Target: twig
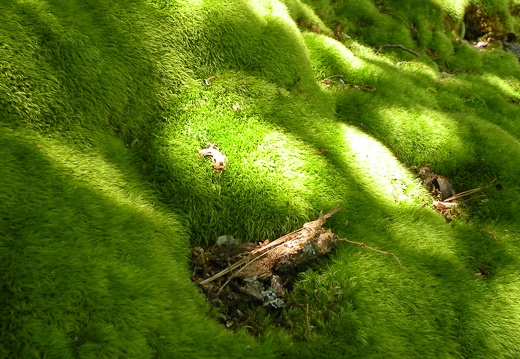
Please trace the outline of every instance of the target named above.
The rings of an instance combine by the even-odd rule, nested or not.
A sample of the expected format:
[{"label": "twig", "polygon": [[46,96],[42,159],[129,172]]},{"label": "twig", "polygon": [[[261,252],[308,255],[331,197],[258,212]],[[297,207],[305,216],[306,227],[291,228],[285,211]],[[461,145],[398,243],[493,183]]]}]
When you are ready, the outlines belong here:
[{"label": "twig", "polygon": [[398,48],[402,50],[406,51],[416,56],[416,57],[420,57],[420,54],[416,52],[401,45],[396,45],[386,44],[388,45],[384,45],[377,47],[372,47],[373,51],[375,51],[379,50],[383,48]]},{"label": "twig", "polygon": [[389,15],[392,15],[400,19],[403,24],[407,26],[415,33],[417,33],[418,38],[420,35],[419,31],[411,24],[409,25],[400,15],[396,13],[388,12]]},{"label": "twig", "polygon": [[455,199],[467,196],[471,194],[476,193],[482,190],[486,189],[492,185],[497,179],[497,177],[490,182],[478,188],[473,189],[456,194],[450,197],[445,199],[444,201],[447,202],[451,201]]},{"label": "twig", "polygon": [[517,241],[518,240],[515,233],[511,231],[510,231],[507,229],[506,229],[503,231],[507,234],[513,235],[512,236],[515,241]]},{"label": "twig", "polygon": [[341,207],[338,205],[335,206],[335,207],[326,214],[323,216],[326,220],[327,219],[333,216],[333,215],[341,210]]},{"label": "twig", "polygon": [[[248,262],[236,272],[231,274],[228,279],[219,289],[216,294],[216,297],[218,297],[225,286],[238,274],[248,266],[252,263],[270,252],[271,251],[266,251],[268,252],[265,252],[252,259]],[[274,248],[270,250],[274,250]]]},{"label": "twig", "polygon": [[402,268],[402,265],[400,261],[396,255],[391,252],[383,251],[376,248],[370,247],[366,245],[364,244],[366,243],[353,241],[343,238],[338,239],[352,244],[358,245],[364,249],[369,249],[375,252],[381,253],[386,255],[393,256],[397,261],[400,267]]},{"label": "twig", "polygon": [[388,14],[398,17],[403,23],[404,25],[409,26],[410,26],[399,14],[388,12]]},{"label": "twig", "polygon": [[340,78],[340,79],[344,77],[343,75],[333,75],[331,76],[326,78],[320,81],[325,83],[327,82],[331,80],[331,79]]},{"label": "twig", "polygon": [[215,76],[212,76],[208,77],[209,78],[203,80],[203,82],[206,86],[210,86],[212,81],[215,79]]},{"label": "twig", "polygon": [[480,195],[477,196],[473,197],[472,197],[461,202],[460,204],[462,204],[470,201],[476,199],[486,197],[486,195],[484,194]]},{"label": "twig", "polygon": [[261,253],[272,247],[276,246],[285,242],[287,238],[303,230],[303,228],[301,228],[284,236],[272,242],[267,245],[252,251],[250,255],[244,258],[233,264],[211,277],[199,282],[200,285],[204,285],[209,283],[219,278],[237,268],[241,266],[251,260],[261,255]]},{"label": "twig", "polygon": [[485,229],[481,229],[480,231],[481,233],[485,233],[491,236],[492,236],[493,239],[497,241],[502,241],[505,239],[503,238],[498,238],[495,233],[495,232],[490,231]]},{"label": "twig", "polygon": [[306,319],[308,330],[309,336],[311,333],[310,317],[309,315],[309,305],[307,302],[306,309]]},{"label": "twig", "polygon": [[[211,277],[199,282],[200,285],[204,285],[209,283],[217,279],[239,267],[247,263],[255,260],[260,256],[266,253],[268,249],[279,245],[286,242],[296,234],[307,229],[305,228],[301,228],[297,230],[283,236],[265,246],[260,247],[251,251],[250,255],[240,260],[221,271]],[[323,221],[324,224],[325,219],[329,218],[341,209],[339,205],[337,205],[330,211],[323,216],[321,212],[318,221]]]},{"label": "twig", "polygon": [[289,237],[291,237],[296,234],[302,231],[304,229],[302,228],[299,229],[283,236],[270,243],[265,246],[259,248],[252,251],[253,255],[259,252],[262,252],[272,247],[277,246],[287,241]]}]

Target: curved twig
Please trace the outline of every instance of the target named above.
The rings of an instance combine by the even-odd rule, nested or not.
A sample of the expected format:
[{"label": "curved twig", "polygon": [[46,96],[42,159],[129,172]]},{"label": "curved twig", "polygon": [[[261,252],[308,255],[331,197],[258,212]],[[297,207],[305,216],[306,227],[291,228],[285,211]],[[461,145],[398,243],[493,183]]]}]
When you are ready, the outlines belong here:
[{"label": "curved twig", "polygon": [[255,261],[264,256],[276,248],[272,248],[271,250],[263,253],[255,257],[248,262],[236,272],[231,274],[225,283],[219,289],[216,294],[216,297],[218,297],[225,286],[238,274],[248,266]]},{"label": "curved twig", "polygon": [[497,179],[496,177],[495,179],[494,179],[488,183],[478,188],[472,189],[467,191],[461,192],[450,197],[445,199],[444,202],[448,202],[458,198],[464,197],[474,193],[476,193],[482,190],[486,189],[492,185]]},{"label": "curved twig", "polygon": [[370,247],[365,244],[366,243],[353,241],[343,238],[338,239],[352,244],[358,245],[363,248],[369,249],[375,252],[381,253],[387,255],[393,256],[397,261],[400,267],[402,268],[402,265],[399,259],[398,258],[394,253],[380,250],[379,249]]},{"label": "curved twig", "polygon": [[406,51],[412,54],[417,57],[420,57],[420,54],[416,52],[401,45],[394,45],[389,44],[376,47],[378,46],[371,48],[375,51],[379,50],[383,48],[398,48],[402,50]]}]

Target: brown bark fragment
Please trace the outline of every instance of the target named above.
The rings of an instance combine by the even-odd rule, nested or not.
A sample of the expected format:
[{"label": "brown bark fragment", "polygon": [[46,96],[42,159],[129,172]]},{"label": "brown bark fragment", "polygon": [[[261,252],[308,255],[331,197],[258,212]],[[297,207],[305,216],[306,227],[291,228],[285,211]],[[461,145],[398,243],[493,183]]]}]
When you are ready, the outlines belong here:
[{"label": "brown bark fragment", "polygon": [[334,233],[323,228],[325,221],[338,211],[338,206],[324,216],[321,212],[317,220],[306,223],[300,229],[269,243],[264,242],[262,246],[251,243],[213,245],[205,251],[200,248],[193,248],[192,255],[193,279],[207,296],[209,300],[216,304],[225,316],[227,321],[237,321],[242,309],[258,305],[263,305],[272,309],[278,309],[285,306],[284,297],[295,275],[309,263],[328,253],[336,247],[338,238]]}]

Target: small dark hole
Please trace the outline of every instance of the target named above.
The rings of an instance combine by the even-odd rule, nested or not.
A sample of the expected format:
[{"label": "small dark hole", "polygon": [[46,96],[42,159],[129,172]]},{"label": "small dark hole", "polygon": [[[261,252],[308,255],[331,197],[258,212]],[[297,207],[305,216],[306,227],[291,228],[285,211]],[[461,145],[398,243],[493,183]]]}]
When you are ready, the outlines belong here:
[{"label": "small dark hole", "polygon": [[500,191],[503,190],[503,186],[501,184],[497,184],[496,186],[496,190]]}]

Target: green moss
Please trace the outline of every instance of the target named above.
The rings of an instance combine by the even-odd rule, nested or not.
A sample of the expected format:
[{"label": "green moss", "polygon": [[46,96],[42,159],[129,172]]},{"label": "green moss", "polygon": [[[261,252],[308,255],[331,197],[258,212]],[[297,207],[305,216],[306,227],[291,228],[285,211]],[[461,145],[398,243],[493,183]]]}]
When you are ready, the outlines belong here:
[{"label": "green moss", "polygon": [[[520,87],[518,58],[495,45],[480,51],[459,39],[465,7],[472,3],[504,20],[503,28],[516,29],[513,1],[328,1],[324,0],[142,1],[55,1],[5,1],[0,6],[6,20],[0,23],[0,203],[0,357],[218,357],[360,357],[371,358],[518,357],[519,318],[517,314],[520,223],[519,146]],[[227,329],[191,281],[188,259],[191,245],[209,246],[223,233],[244,241],[275,239],[337,204],[344,208],[327,223],[339,236],[364,245],[341,242],[336,250],[297,276],[285,309],[277,315],[262,307],[250,311],[243,327]],[[426,165],[451,180],[457,193],[496,180],[483,197],[461,204],[458,216],[450,224],[430,207],[431,201],[409,167]],[[227,171],[217,174],[197,152],[212,142],[228,157]]]},{"label": "green moss", "polygon": [[432,33],[432,37],[430,45],[430,49],[434,51],[437,56],[444,59],[450,59],[454,53],[452,41],[441,31],[435,31]]}]

